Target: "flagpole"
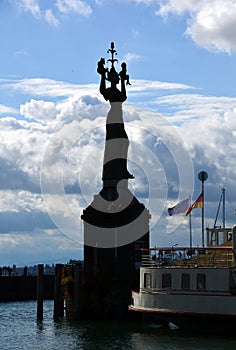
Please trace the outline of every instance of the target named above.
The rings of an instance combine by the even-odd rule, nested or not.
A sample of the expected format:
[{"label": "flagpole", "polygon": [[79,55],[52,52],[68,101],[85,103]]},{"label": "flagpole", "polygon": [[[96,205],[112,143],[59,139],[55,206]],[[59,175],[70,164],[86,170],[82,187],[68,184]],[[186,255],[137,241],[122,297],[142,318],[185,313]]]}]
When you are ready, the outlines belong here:
[{"label": "flagpole", "polygon": [[191,217],[191,213],[190,211],[189,218],[189,224],[190,238],[190,248],[192,248],[192,222]]},{"label": "flagpole", "polygon": [[[190,240],[190,248],[192,248],[192,221],[191,216],[191,212],[190,210],[189,217],[189,226]],[[191,207],[191,195],[189,195],[189,203]]]},{"label": "flagpole", "polygon": [[198,174],[198,178],[202,183],[202,194],[203,198],[202,213],[202,247],[204,247],[205,246],[204,241],[204,181],[207,180],[208,176],[207,172],[203,171],[202,171]]}]

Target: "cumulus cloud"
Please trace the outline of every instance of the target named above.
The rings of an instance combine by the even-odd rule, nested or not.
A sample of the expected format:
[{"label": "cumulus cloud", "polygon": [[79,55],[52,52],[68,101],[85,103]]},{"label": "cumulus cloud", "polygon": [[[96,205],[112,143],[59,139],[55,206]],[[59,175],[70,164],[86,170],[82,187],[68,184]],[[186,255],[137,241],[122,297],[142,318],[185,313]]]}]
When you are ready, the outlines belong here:
[{"label": "cumulus cloud", "polygon": [[225,116],[225,121],[229,127],[229,129],[230,127],[235,137],[236,135],[236,108],[232,108],[232,109],[226,112],[225,111],[224,118]]},{"label": "cumulus cloud", "polygon": [[191,0],[163,0],[156,14],[165,18],[172,13],[178,15],[187,14],[187,23],[186,34],[191,37],[196,44],[209,50],[226,52],[229,53],[236,50],[236,41],[234,36],[236,19],[236,0],[197,0],[199,1]]},{"label": "cumulus cloud", "polygon": [[[4,87],[16,93],[31,92],[32,97],[20,106],[21,118],[13,115],[0,118],[0,150],[1,186],[0,214],[3,224],[1,233],[10,243],[10,233],[6,232],[8,224],[14,238],[16,237],[16,228],[19,222],[19,242],[25,243],[26,235],[33,232],[46,240],[52,248],[59,249],[60,238],[64,248],[70,240],[79,244],[82,240],[82,224],[80,218],[83,208],[90,204],[95,194],[100,192],[102,185],[101,178],[105,136],[105,123],[110,104],[98,98],[97,87],[87,85],[81,86],[48,80],[25,80],[5,82]],[[167,215],[167,207],[181,199],[187,198],[189,194],[198,195],[200,184],[196,179],[198,172],[204,169],[210,174],[206,186],[206,197],[210,204],[206,208],[206,219],[215,215],[220,185],[224,185],[231,198],[231,203],[236,204],[236,178],[234,162],[236,152],[234,139],[236,123],[235,98],[208,96],[188,92],[192,87],[175,83],[137,81],[129,90],[129,98],[137,94],[153,99],[160,90],[168,93],[154,100],[156,111],[124,103],[124,118],[130,141],[128,170],[136,176],[131,182],[130,187],[134,194],[149,208],[152,215],[152,236],[157,237],[156,232],[163,232],[161,241],[171,245],[178,236],[178,242],[186,240],[181,232],[187,229],[188,223],[183,217],[170,221]],[[229,217],[230,223],[233,222],[233,210]],[[37,240],[30,235],[32,244]],[[64,236],[58,236],[59,229]],[[163,107],[167,113],[162,115]],[[36,90],[38,96],[33,95]],[[37,89],[32,88],[37,84]],[[175,233],[171,232],[178,228]]]},{"label": "cumulus cloud", "polygon": [[0,132],[1,144],[0,148],[1,178],[2,179],[1,186],[6,189],[25,189],[34,192],[40,192],[39,179],[40,163],[44,149],[46,145],[48,137],[44,128],[37,123],[31,123],[11,117],[0,118],[0,125],[1,127]]},{"label": "cumulus cloud", "polygon": [[234,209],[236,205],[236,185],[234,171],[234,161],[236,152],[235,141],[235,129],[236,125],[235,106],[236,102],[235,98],[224,97],[206,96],[198,94],[177,94],[160,97],[157,102],[159,107],[164,106],[168,118],[176,127],[180,133],[185,143],[193,162],[196,179],[195,190],[195,197],[200,190],[200,184],[197,179],[197,175],[199,171],[204,170],[208,172],[209,177],[206,183],[206,199],[208,202],[206,206],[206,221],[208,225],[212,226],[215,215],[220,192],[220,187],[225,186],[227,195],[227,217],[229,226],[233,224],[235,220],[234,215]]},{"label": "cumulus cloud", "polygon": [[158,108],[164,108],[169,120],[177,127],[182,136],[185,141],[192,158],[195,165],[196,171],[203,167],[209,170],[212,180],[220,185],[227,184],[232,185],[233,178],[231,173],[233,165],[232,163],[236,153],[235,144],[235,111],[236,99],[228,97],[205,96],[200,94],[175,94],[159,97],[156,101]]},{"label": "cumulus cloud", "polygon": [[26,102],[25,105],[21,105],[20,108],[20,113],[27,119],[33,119],[40,122],[44,123],[49,121],[51,120],[55,121],[57,113],[55,105],[53,102],[49,102],[41,100],[37,100],[31,99],[31,101],[30,102]]}]

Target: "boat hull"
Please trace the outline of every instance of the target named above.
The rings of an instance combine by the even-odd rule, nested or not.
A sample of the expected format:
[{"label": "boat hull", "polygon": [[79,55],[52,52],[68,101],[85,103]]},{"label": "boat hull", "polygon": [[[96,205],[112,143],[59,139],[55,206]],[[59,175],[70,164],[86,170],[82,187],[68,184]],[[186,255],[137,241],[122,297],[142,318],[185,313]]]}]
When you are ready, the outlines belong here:
[{"label": "boat hull", "polygon": [[230,334],[234,335],[236,328],[236,315],[223,315],[203,314],[191,313],[193,314],[183,313],[167,313],[156,311],[145,311],[142,309],[133,309],[130,305],[129,309],[136,312],[141,312],[142,314],[143,321],[148,322],[154,322],[163,326],[164,327],[173,329],[173,325],[177,327],[180,331],[197,332],[219,334]]},{"label": "boat hull", "polygon": [[168,293],[164,292],[160,293],[152,293],[142,292],[138,293],[133,291],[132,296],[132,303],[129,307],[129,310],[142,313],[145,320],[154,321],[163,325],[167,326],[169,322],[173,323],[181,329],[190,330],[194,330],[212,332],[232,332],[233,329],[236,330],[236,296],[228,294],[221,295],[205,294],[188,294]]}]

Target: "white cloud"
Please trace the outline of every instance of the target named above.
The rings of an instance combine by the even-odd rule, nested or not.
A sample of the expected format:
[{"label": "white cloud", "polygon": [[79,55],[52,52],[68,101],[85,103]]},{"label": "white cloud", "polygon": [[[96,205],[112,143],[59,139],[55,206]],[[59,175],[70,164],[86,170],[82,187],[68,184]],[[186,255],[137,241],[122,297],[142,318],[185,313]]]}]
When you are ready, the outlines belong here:
[{"label": "white cloud", "polygon": [[225,97],[207,96],[199,94],[176,94],[159,97],[156,101],[158,108],[164,108],[165,112],[169,120],[173,122],[177,127],[183,138],[194,162],[196,171],[206,168],[205,169],[209,172],[210,182],[219,186],[224,185],[231,188],[232,193],[236,194],[234,189],[236,185],[233,167],[236,152],[235,141],[236,131],[235,112],[236,98]]},{"label": "white cloud", "polygon": [[229,126],[233,132],[236,137],[236,108],[230,108],[232,109],[226,112],[225,113],[225,121]]},{"label": "white cloud", "polygon": [[156,2],[156,0],[133,0],[137,3],[143,3],[147,5],[151,4]]},{"label": "white cloud", "polygon": [[39,5],[39,1],[37,0],[11,0],[15,5],[17,7],[22,11],[31,13],[36,19],[39,19],[41,16],[41,10]]},{"label": "white cloud", "polygon": [[207,49],[221,51],[229,53],[236,50],[236,40],[234,35],[236,28],[236,1],[221,2],[216,2],[213,4],[209,4],[203,9],[197,13],[195,21],[186,29],[186,34],[190,35],[195,42],[199,45]]},{"label": "white cloud", "polygon": [[57,0],[57,4],[58,10],[62,13],[66,14],[71,13],[77,13],[81,15],[88,16],[92,13],[92,9],[88,3],[84,1],[80,0]]},{"label": "white cloud", "polygon": [[55,26],[55,27],[59,25],[60,23],[59,19],[54,15],[51,9],[47,9],[45,13],[45,19],[50,25]]},{"label": "white cloud", "polygon": [[10,107],[0,104],[0,114],[14,114],[19,112],[14,108]]},{"label": "white cloud", "polygon": [[176,94],[160,96],[154,100],[159,109],[160,107],[165,110],[165,115],[167,115],[171,118],[172,122],[176,122],[179,123],[185,120],[188,120],[192,118],[198,118],[202,116],[214,115],[217,114],[222,115],[228,110],[232,110],[236,104],[236,98],[226,97],[207,96],[199,94]]},{"label": "white cloud", "polygon": [[90,5],[86,1],[80,0],[55,0],[56,7],[53,10],[48,1],[47,4],[48,8],[45,10],[43,10],[44,0],[9,0],[19,11],[23,12],[27,12],[31,14],[34,18],[38,20],[45,19],[48,24],[55,27],[59,26],[63,18],[62,15],[74,14],[78,14],[85,17],[89,17],[92,13],[92,9]]},{"label": "white cloud", "polygon": [[30,54],[30,50],[27,48],[22,48],[24,49],[15,52],[15,55],[26,56],[28,56]]},{"label": "white cloud", "polygon": [[186,90],[194,88],[188,85],[179,83],[163,82],[159,81],[143,80],[138,80],[132,79],[132,84],[129,88],[129,92],[130,96],[134,95],[138,93],[141,99],[142,95],[147,97],[152,92],[156,92],[159,90]]},{"label": "white cloud", "polygon": [[208,2],[210,0],[197,0],[199,1],[191,0],[164,0],[156,1],[154,0],[153,3],[160,3],[159,8],[157,12],[157,14],[162,16],[165,17],[172,13],[179,15],[181,15],[186,12],[193,13],[194,13],[200,10],[204,4]]},{"label": "white cloud", "polygon": [[[231,128],[232,124],[227,121],[229,121],[229,112],[227,112],[222,116],[216,113],[211,115],[209,114],[204,117],[198,118],[199,119],[186,120],[180,130],[181,133],[184,137],[188,146],[189,151],[194,161],[196,168],[204,167],[209,172],[210,178],[210,182],[213,184],[224,185],[231,191],[231,195],[235,196],[235,176],[233,168],[236,151],[235,140],[235,133]],[[236,114],[232,110],[230,114]]]},{"label": "white cloud", "polygon": [[128,62],[137,61],[139,61],[141,58],[141,56],[137,54],[133,53],[128,53],[124,56],[124,60]]},{"label": "white cloud", "polygon": [[191,0],[165,0],[162,1],[158,11],[156,12],[158,16],[166,17],[171,13],[181,15],[185,13],[189,15],[187,22],[186,34],[189,35],[196,44],[209,50],[226,52],[229,53],[236,50],[236,40],[234,35],[236,28],[236,0],[197,0],[199,1]]},{"label": "white cloud", "polygon": [[[16,93],[27,94],[35,96],[37,91],[37,97],[45,97],[56,98],[63,97],[67,98],[70,97],[76,100],[80,98],[84,99],[86,96],[90,96],[93,100],[93,104],[98,104],[100,98],[100,101],[104,101],[101,95],[98,95],[98,84],[71,84],[61,81],[57,81],[49,79],[35,78],[33,79],[10,80],[4,81],[3,87],[7,90],[13,91]],[[129,88],[129,94],[130,98],[138,94],[140,100],[141,97],[149,98],[151,92],[155,93],[159,90],[186,90],[194,88],[186,84],[166,82],[146,80],[132,80],[132,84]]]},{"label": "white cloud", "polygon": [[20,113],[27,119],[33,119],[40,122],[45,123],[46,123],[51,120],[55,120],[56,118],[57,113],[55,105],[53,102],[49,102],[41,100],[37,100],[31,99],[31,101],[26,103],[25,105],[21,105],[20,108]]},{"label": "white cloud", "polygon": [[33,79],[27,79],[17,80],[13,81],[9,80],[5,83],[4,88],[6,89],[8,88],[16,92],[25,93],[33,96],[37,95],[38,96],[46,96],[54,98],[59,97],[65,97],[77,95],[79,96],[84,95],[97,95],[98,88],[97,84],[86,84],[88,85],[70,84],[65,82],[52,80],[50,79],[35,78]]},{"label": "white cloud", "polygon": [[20,230],[15,232],[0,234],[0,248],[2,252],[0,259],[0,265],[11,265],[15,264],[18,266],[26,266],[35,265],[39,263],[55,263],[66,263],[71,259],[82,259],[82,247],[77,242],[69,240],[59,230],[41,229],[35,229],[28,233]]}]

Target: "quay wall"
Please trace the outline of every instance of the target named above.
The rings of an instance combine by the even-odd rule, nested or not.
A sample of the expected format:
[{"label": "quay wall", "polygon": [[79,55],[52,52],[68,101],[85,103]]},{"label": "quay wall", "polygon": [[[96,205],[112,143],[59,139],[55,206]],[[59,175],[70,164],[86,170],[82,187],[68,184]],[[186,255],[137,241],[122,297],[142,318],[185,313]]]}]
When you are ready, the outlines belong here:
[{"label": "quay wall", "polygon": [[[37,300],[37,276],[0,276],[0,302],[18,301]],[[43,275],[44,283],[44,299],[50,299],[48,300],[54,299],[54,285],[55,275]]]}]

